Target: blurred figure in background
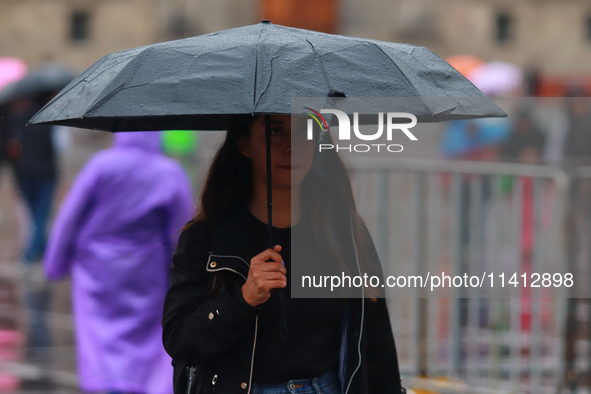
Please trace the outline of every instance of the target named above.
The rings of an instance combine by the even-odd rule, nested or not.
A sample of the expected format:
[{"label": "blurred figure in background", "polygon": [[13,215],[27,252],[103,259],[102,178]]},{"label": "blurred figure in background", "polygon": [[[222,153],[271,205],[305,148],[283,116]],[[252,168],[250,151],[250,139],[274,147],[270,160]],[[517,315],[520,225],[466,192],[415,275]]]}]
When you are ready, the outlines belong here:
[{"label": "blurred figure in background", "polygon": [[76,179],[62,205],[53,227],[45,260],[45,271],[49,279],[60,279],[71,273],[72,279],[72,298],[76,332],[78,372],[81,389],[86,392],[172,393],[172,372],[171,359],[163,349],[160,324],[165,294],[169,286],[168,273],[174,246],[181,227],[191,218],[193,201],[190,183],[185,172],[177,162],[161,154],[159,132],[128,132],[114,134],[114,147],[98,153],[90,159]]},{"label": "blurred figure in background", "polygon": [[35,97],[31,99],[21,98],[12,101],[7,115],[8,133],[8,155],[12,163],[18,186],[31,214],[33,229],[30,239],[24,252],[23,257],[26,262],[40,262],[44,254],[46,243],[46,230],[48,217],[50,212],[53,194],[57,181],[58,174],[56,162],[56,157],[52,134],[52,126],[46,125],[38,125],[26,126],[29,119],[51,99],[53,94]]},{"label": "blurred figure in background", "polygon": [[570,99],[559,97],[551,99],[546,98],[537,102],[539,109],[538,114],[542,114],[543,119],[540,120],[546,125],[546,144],[544,148],[544,163],[550,165],[558,166],[562,164],[564,156],[564,146],[569,124],[568,117],[566,112],[564,103]]},{"label": "blurred figure in background", "polygon": [[[586,176],[571,176],[569,191],[567,232],[566,236],[568,256],[568,260],[574,270],[584,270],[589,266],[590,260],[579,257],[586,251],[591,250],[591,179]],[[591,108],[587,92],[582,86],[575,86],[568,91],[568,96],[565,100],[568,123],[564,146],[564,163],[568,170],[581,166],[591,166]],[[575,340],[573,339],[576,335],[572,329],[567,334],[568,367],[574,370],[575,357],[572,352]],[[574,304],[568,307],[573,308]]]},{"label": "blurred figure in background", "polygon": [[464,120],[454,120],[446,123],[440,143],[440,151],[445,159],[452,159],[482,161],[498,161],[499,150],[509,135],[511,126],[510,120],[506,118],[482,118],[484,119]]},{"label": "blurred figure in background", "polygon": [[[3,165],[8,161],[7,152],[8,128],[7,123],[8,107],[5,105],[0,105],[0,174],[1,176]],[[0,221],[3,214],[0,211]]]},{"label": "blurred figure in background", "polygon": [[508,139],[505,142],[501,150],[502,157],[506,160],[516,162],[531,164],[540,164],[542,159],[543,152],[545,144],[545,135],[538,128],[527,109],[521,109],[518,112],[515,122]]},{"label": "blurred figure in background", "polygon": [[583,97],[586,94],[580,89],[573,89],[570,93],[572,98],[566,99],[567,105],[568,126],[564,144],[564,158],[566,164],[575,165],[591,165],[591,109],[589,106],[588,99]]},{"label": "blurred figure in background", "polygon": [[179,161],[191,179],[191,183],[194,187],[196,184],[196,153],[199,143],[199,135],[198,131],[188,130],[166,130],[161,133],[162,148],[165,154]]},{"label": "blurred figure in background", "polygon": [[[546,143],[546,135],[540,131],[529,109],[522,108],[518,110],[514,125],[509,136],[502,149],[502,156],[507,161],[537,165],[541,164]],[[511,183],[519,181],[521,193],[521,232],[520,236],[521,256],[521,272],[527,273],[528,278],[532,271],[532,260],[535,243],[536,225],[536,220],[534,203],[535,199],[534,178],[527,176],[510,178]],[[531,299],[531,288],[526,287],[521,290],[521,322],[520,326],[523,331],[529,332],[531,327],[532,308]]]},{"label": "blurred figure in background", "polygon": [[45,252],[47,237],[47,226],[58,176],[55,151],[52,136],[52,126],[42,125],[26,126],[29,119],[52,98],[53,94],[44,94],[27,98],[18,98],[10,102],[4,123],[7,134],[7,155],[12,165],[20,193],[28,209],[31,223],[29,239],[22,255],[24,266],[24,281],[27,304],[29,311],[29,330],[28,337],[30,356],[34,358],[47,356],[45,349],[50,344],[50,339],[46,316],[50,300],[50,288],[44,276],[41,262]]},{"label": "blurred figure in background", "polygon": [[[0,57],[0,93],[9,85],[21,79],[26,75],[28,67],[25,62],[17,58],[5,57]],[[8,135],[7,118],[9,107],[3,102],[0,106],[0,173],[2,170],[2,166],[7,160],[7,143]],[[2,213],[0,211],[0,221],[2,217]]]}]

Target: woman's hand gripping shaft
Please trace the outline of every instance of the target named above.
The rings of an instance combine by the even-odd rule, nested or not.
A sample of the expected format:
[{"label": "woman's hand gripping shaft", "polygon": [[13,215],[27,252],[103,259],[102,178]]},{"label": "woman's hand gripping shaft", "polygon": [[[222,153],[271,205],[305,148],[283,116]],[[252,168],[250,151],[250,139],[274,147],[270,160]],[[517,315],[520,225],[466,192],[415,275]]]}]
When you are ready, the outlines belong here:
[{"label": "woman's hand gripping shaft", "polygon": [[287,286],[286,269],[283,265],[281,255],[278,253],[282,250],[280,245],[276,245],[271,249],[267,249],[252,258],[250,263],[250,267],[247,279],[241,289],[242,296],[249,305],[256,306],[266,302],[270,297],[270,292],[276,288],[283,288]]}]

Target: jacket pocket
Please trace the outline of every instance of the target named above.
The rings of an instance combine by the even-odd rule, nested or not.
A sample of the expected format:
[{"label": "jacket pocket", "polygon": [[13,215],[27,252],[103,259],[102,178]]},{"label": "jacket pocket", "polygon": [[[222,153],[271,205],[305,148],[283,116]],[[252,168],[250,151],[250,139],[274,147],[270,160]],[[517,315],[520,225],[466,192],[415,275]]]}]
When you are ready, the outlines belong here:
[{"label": "jacket pocket", "polygon": [[185,367],[186,384],[184,394],[206,394],[217,393],[216,384],[219,376],[216,374],[205,372],[209,369],[201,365],[189,366]]}]

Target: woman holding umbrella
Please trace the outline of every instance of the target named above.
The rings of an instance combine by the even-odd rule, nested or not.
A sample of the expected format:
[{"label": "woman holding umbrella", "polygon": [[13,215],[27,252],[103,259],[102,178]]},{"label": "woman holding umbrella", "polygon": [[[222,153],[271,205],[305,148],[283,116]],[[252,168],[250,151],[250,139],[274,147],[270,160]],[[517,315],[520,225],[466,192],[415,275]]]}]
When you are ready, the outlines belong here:
[{"label": "woman holding umbrella", "polygon": [[[405,393],[400,380],[396,350],[384,298],[292,299],[289,295],[291,266],[309,257],[327,266],[342,267],[341,271],[351,271],[350,239],[342,234],[353,236],[358,252],[357,268],[380,274],[376,252],[366,227],[357,213],[347,172],[337,152],[324,157],[324,177],[311,170],[315,142],[306,140],[305,133],[292,134],[291,117],[287,115],[267,115],[271,128],[270,138],[273,211],[273,248],[266,248],[267,233],[266,210],[265,116],[238,115],[233,118],[225,140],[216,154],[204,186],[197,215],[185,227],[181,233],[170,273],[171,285],[166,297],[163,320],[164,346],[173,359],[175,393],[367,393]],[[305,250],[291,250],[291,230],[314,234]],[[344,232],[330,228],[336,217],[344,218],[352,225]],[[324,242],[337,233],[333,242]]]},{"label": "woman holding umbrella", "polygon": [[[292,114],[291,98],[325,97],[332,90],[349,97],[397,97],[422,98],[410,101],[407,108],[423,122],[507,115],[447,63],[424,47],[327,34],[281,26],[265,22],[186,39],[109,54],[85,71],[30,121],[34,124],[57,124],[114,131],[173,129],[228,130],[228,115],[237,115],[213,163],[201,199],[199,213],[183,230],[175,253],[163,319],[164,346],[175,361],[175,392],[255,393],[279,387],[275,392],[393,393],[401,391],[396,353],[385,302],[371,293],[366,298],[340,294],[344,300],[322,299],[313,301],[286,297],[291,286],[290,269],[315,258],[319,267],[337,266],[344,273],[380,273],[377,255],[368,232],[357,213],[346,170],[336,153],[329,150],[324,158],[325,178],[310,170],[312,154],[289,144],[289,117],[277,118],[277,114]],[[251,114],[265,115],[265,141],[274,140],[273,155],[267,155],[269,189],[263,187],[262,130],[263,118]],[[310,234],[310,243],[300,248],[290,242],[290,232]],[[276,204],[267,206],[267,218],[276,217],[275,228],[269,219],[265,235],[264,191]],[[277,126],[270,135],[268,120],[273,120]],[[303,154],[297,161],[289,159],[298,151]],[[445,102],[421,100],[444,97]]]}]

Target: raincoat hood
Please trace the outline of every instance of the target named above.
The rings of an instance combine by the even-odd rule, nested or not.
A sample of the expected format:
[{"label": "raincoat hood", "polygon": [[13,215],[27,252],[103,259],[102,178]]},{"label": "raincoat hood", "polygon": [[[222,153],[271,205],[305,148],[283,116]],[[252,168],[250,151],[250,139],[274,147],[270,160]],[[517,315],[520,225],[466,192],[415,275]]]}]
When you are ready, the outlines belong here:
[{"label": "raincoat hood", "polygon": [[115,133],[114,138],[114,147],[119,148],[138,148],[151,153],[161,153],[161,131],[142,131],[140,132],[125,132]]}]

